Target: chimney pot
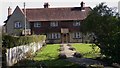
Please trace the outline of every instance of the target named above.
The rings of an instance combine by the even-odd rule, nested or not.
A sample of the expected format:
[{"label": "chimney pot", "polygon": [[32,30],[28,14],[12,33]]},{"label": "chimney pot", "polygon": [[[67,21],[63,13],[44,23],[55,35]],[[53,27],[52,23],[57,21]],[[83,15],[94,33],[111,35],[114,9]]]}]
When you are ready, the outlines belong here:
[{"label": "chimney pot", "polygon": [[85,5],[84,7],[85,3],[83,1],[79,4],[81,4],[81,10],[85,10],[84,9]]}]

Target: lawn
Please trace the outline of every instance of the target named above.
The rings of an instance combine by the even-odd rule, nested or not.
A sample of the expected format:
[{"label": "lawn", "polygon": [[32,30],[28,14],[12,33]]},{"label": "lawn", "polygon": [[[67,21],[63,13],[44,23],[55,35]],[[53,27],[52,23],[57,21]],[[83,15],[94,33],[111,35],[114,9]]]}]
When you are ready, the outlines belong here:
[{"label": "lawn", "polygon": [[100,53],[99,52],[100,50],[96,45],[95,50],[91,48],[93,47],[91,45],[93,44],[89,44],[79,43],[75,43],[77,44],[72,44],[72,45],[76,50],[76,51],[81,53],[83,56],[83,57],[90,58],[94,58],[98,56],[99,56]]},{"label": "lawn", "polygon": [[47,45],[47,46],[42,48],[42,51],[37,52],[37,54],[34,58],[34,60],[41,60],[39,61],[46,60],[53,60],[58,58],[58,55],[59,53],[57,49],[59,49],[60,45],[59,47],[59,44],[50,44],[52,45]]},{"label": "lawn", "polygon": [[34,58],[34,60],[35,60],[39,61],[43,63],[47,66],[49,67],[54,66],[60,67],[63,66],[67,66],[76,67],[77,65],[73,63],[66,61],[63,59],[58,59],[59,52],[58,49],[60,48],[60,44],[50,44],[48,45],[41,49],[43,50],[41,52],[40,50]]}]

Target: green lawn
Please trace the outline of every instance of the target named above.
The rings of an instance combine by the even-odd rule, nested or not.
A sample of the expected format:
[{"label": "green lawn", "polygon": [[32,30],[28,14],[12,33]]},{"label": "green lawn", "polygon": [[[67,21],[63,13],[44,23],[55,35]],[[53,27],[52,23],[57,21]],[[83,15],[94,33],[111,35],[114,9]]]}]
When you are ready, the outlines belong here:
[{"label": "green lawn", "polygon": [[100,52],[99,54],[100,49],[96,46],[95,49],[95,51],[93,50],[91,45],[93,44],[87,44],[79,43],[75,43],[77,44],[72,44],[72,45],[76,50],[76,51],[81,53],[84,57],[89,58],[94,58],[98,56],[99,56]]},{"label": "green lawn", "polygon": [[52,44],[50,45],[51,44],[48,45],[41,49],[43,50],[41,52],[40,50],[34,58],[34,60],[35,60],[39,61],[43,63],[47,66],[49,67],[50,66],[59,66],[57,67],[65,66],[69,66],[74,67],[79,66],[75,64],[64,60],[62,59],[58,59],[59,52],[58,49],[60,48],[60,44]]},{"label": "green lawn", "polygon": [[41,60],[39,61],[46,60],[51,60],[59,58],[58,57],[59,52],[58,52],[57,48],[58,50],[60,46],[58,45],[60,44],[50,44],[52,45],[47,45],[47,46],[42,48],[42,51],[37,52],[37,54],[34,58],[34,60]]}]

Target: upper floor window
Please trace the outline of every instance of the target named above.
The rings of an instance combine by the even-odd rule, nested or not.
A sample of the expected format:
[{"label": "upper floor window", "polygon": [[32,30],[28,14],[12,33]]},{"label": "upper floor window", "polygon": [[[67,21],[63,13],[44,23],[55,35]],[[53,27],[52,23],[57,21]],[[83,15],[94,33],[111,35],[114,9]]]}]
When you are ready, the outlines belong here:
[{"label": "upper floor window", "polygon": [[73,26],[80,26],[80,21],[74,21],[73,24]]},{"label": "upper floor window", "polygon": [[77,32],[73,33],[73,38],[81,38],[81,33],[80,32]]},{"label": "upper floor window", "polygon": [[57,27],[58,26],[58,22],[56,21],[54,21],[50,23],[50,26],[53,27]]},{"label": "upper floor window", "polygon": [[34,25],[34,27],[41,27],[41,23],[39,22],[35,22]]},{"label": "upper floor window", "polygon": [[17,21],[16,23],[15,21],[14,27],[17,28],[21,28],[22,27],[21,22]]}]

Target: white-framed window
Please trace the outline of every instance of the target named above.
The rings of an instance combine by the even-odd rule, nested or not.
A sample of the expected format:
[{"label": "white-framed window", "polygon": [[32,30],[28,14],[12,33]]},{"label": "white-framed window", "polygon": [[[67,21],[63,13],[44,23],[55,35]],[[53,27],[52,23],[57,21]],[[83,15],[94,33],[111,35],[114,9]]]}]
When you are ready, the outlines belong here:
[{"label": "white-framed window", "polygon": [[52,21],[50,24],[51,27],[57,27],[58,26],[58,22],[56,21]]},{"label": "white-framed window", "polygon": [[34,27],[41,27],[41,22],[35,22],[34,25]]},{"label": "white-framed window", "polygon": [[60,37],[60,33],[52,33],[48,34],[48,37],[46,38],[51,39],[59,39]]},{"label": "white-framed window", "polygon": [[73,33],[73,38],[81,38],[81,33],[80,32],[77,32]]},{"label": "white-framed window", "polygon": [[14,23],[14,27],[17,28],[21,28],[22,27],[21,22],[18,21]]},{"label": "white-framed window", "polygon": [[80,26],[80,21],[74,21],[73,24],[73,26]]}]

